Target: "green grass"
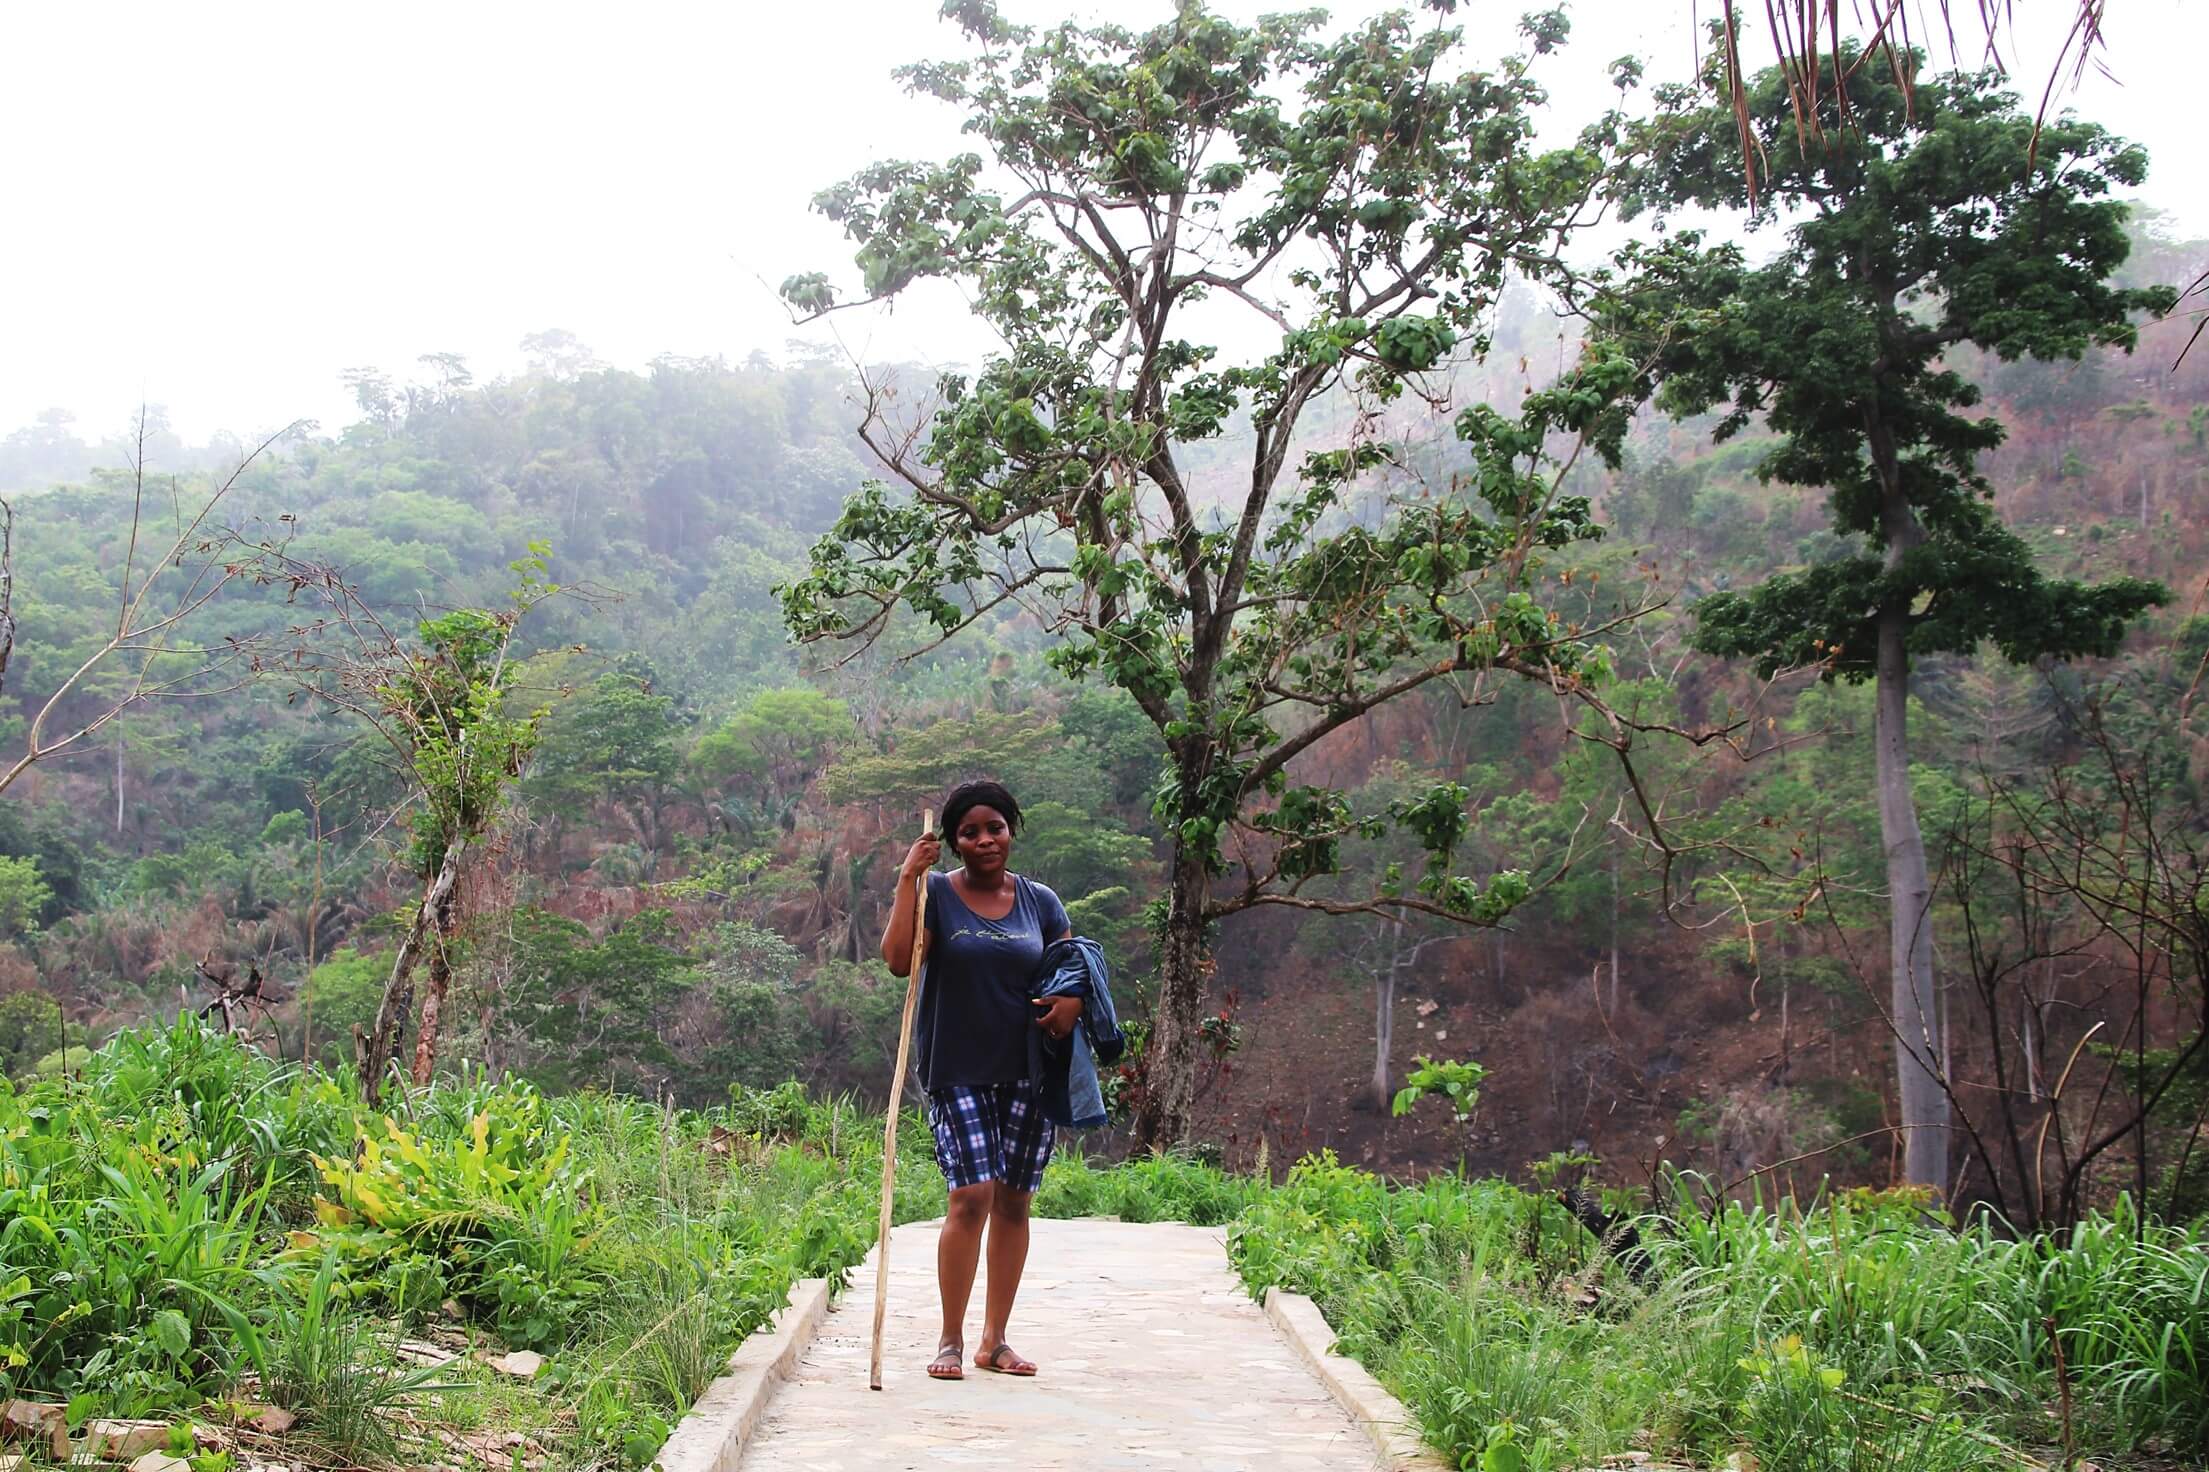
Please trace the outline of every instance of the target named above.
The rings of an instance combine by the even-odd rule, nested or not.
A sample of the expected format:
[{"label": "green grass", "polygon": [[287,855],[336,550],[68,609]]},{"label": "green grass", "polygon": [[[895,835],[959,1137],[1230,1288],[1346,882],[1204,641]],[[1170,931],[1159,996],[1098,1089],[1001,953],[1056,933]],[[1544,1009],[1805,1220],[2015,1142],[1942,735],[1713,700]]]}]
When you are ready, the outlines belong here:
[{"label": "green grass", "polygon": [[[812,1100],[795,1086],[738,1093],[725,1108],[682,1112],[615,1095],[546,1096],[521,1083],[464,1079],[367,1111],[350,1081],[281,1065],[191,1022],[122,1036],[88,1060],[82,1077],[0,1089],[0,1395],[68,1401],[71,1416],[219,1417],[242,1389],[299,1415],[284,1455],[325,1467],[455,1460],[455,1439],[523,1436],[559,1470],[642,1466],[746,1334],[779,1307],[797,1277],[842,1275],[872,1244],[880,1172],[881,1121],[844,1099]],[[2200,1230],[2136,1221],[2123,1203],[2062,1237],[2012,1241],[1984,1226],[1950,1231],[1901,1203],[1846,1193],[1815,1205],[1707,1204],[1685,1183],[1643,1229],[1652,1271],[1637,1284],[1555,1203],[1502,1182],[1443,1177],[1399,1188],[1326,1157],[1301,1162],[1282,1187],[1173,1155],[1102,1166],[1069,1148],[1055,1158],[1035,1203],[1038,1214],[1228,1224],[1230,1253],[1253,1294],[1275,1283],[1314,1295],[1341,1336],[1413,1409],[1433,1444],[1470,1466],[1499,1445],[1531,1469],[1584,1466],[1629,1449],[1713,1464],[1744,1450],[1769,1472],[1976,1472],[2062,1440],[2053,1344],[2062,1345],[2078,1450],[2110,1468],[2149,1448],[2186,1460],[2209,1455],[2209,1253]],[[900,1124],[898,1219],[938,1216],[945,1198],[923,1122]],[[493,1370],[477,1351],[538,1349],[547,1367],[526,1384]],[[425,1370],[394,1355],[403,1336],[441,1339],[460,1357]]]},{"label": "green grass", "polygon": [[2049,1328],[2063,1347],[2078,1448],[2108,1465],[2151,1448],[2189,1459],[2209,1452],[2209,1242],[2200,1230],[2137,1222],[2123,1203],[2065,1237],[2009,1240],[1985,1225],[1950,1231],[1907,1204],[1844,1193],[1807,1210],[1727,1202],[1707,1212],[1683,1182],[1668,1212],[1640,1223],[1654,1269],[1641,1287],[1557,1206],[1501,1183],[1442,1178],[1396,1190],[1328,1158],[1300,1163],[1285,1186],[1258,1199],[1231,1228],[1230,1248],[1254,1293],[1276,1283],[1314,1295],[1344,1340],[1417,1413],[1430,1440],[1456,1457],[1477,1454],[1502,1427],[1532,1468],[1578,1466],[1633,1449],[1710,1463],[1745,1449],[1766,1469],[1849,1472],[1908,1467],[1964,1469],[2016,1465],[2013,1447],[2061,1445],[2061,1398]]},{"label": "green grass", "polygon": [[[126,1034],[88,1060],[83,1077],[0,1089],[0,1395],[68,1401],[72,1417],[203,1414],[257,1376],[263,1394],[301,1417],[288,1450],[332,1465],[419,1460],[409,1432],[536,1431],[573,1467],[641,1465],[743,1337],[780,1305],[796,1277],[842,1274],[871,1244],[880,1174],[881,1124],[845,1100],[813,1101],[794,1088],[741,1096],[721,1111],[668,1111],[635,1099],[591,1094],[551,1099],[523,1084],[468,1080],[395,1101],[389,1114],[367,1112],[351,1082],[277,1063],[191,1022]],[[485,1346],[541,1350],[548,1369],[525,1387],[467,1356],[429,1372],[393,1361],[396,1340],[437,1329]],[[899,1219],[939,1214],[945,1201],[923,1123],[909,1118],[900,1141]]]}]

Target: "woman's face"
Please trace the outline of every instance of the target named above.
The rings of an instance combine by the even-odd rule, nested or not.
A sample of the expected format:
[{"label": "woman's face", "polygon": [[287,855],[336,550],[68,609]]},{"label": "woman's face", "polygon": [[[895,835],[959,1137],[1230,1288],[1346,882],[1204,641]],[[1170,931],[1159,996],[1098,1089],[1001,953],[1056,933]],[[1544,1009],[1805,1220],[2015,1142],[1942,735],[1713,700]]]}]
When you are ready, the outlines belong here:
[{"label": "woman's face", "polygon": [[1002,870],[1008,861],[1012,832],[1003,815],[993,807],[978,804],[961,816],[954,837],[954,849],[969,870],[978,873],[989,873]]}]

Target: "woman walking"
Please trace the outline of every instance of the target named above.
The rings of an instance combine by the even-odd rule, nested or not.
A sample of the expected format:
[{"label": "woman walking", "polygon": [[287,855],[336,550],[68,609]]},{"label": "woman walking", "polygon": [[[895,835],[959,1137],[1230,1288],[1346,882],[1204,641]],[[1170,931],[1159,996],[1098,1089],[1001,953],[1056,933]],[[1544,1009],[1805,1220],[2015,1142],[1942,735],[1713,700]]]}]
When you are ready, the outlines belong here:
[{"label": "woman walking", "polygon": [[939,826],[963,867],[948,873],[934,872],[942,847],[938,838],[926,835],[912,845],[904,860],[880,952],[893,973],[904,977],[912,959],[916,882],[925,874],[929,885],[915,1038],[920,1076],[950,1202],[937,1247],[943,1330],[929,1376],[953,1380],[963,1378],[963,1325],[987,1229],[988,1265],[984,1317],[974,1365],[997,1373],[1031,1376],[1037,1368],[1006,1343],[1006,1329],[1028,1251],[1028,1206],[1049,1158],[1053,1138],[1028,1072],[1028,1028],[1038,1027],[1063,1040],[1077,1024],[1083,1005],[1078,996],[1031,1001],[1029,987],[1046,945],[1073,933],[1064,906],[1051,888],[1010,871],[1008,858],[1021,821],[1018,803],[1002,785],[982,780],[961,785],[945,800]]}]

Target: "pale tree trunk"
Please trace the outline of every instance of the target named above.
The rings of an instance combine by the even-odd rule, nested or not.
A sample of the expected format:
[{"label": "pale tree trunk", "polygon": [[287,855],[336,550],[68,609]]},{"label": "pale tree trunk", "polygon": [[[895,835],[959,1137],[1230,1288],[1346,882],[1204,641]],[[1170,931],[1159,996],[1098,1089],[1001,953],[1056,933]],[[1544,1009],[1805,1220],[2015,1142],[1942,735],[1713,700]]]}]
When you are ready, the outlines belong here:
[{"label": "pale tree trunk", "polygon": [[1389,1063],[1393,1038],[1393,1008],[1404,921],[1400,910],[1392,923],[1386,960],[1377,977],[1376,1048],[1372,1083],[1376,1105],[1385,1115],[1390,1108],[1391,1099]]},{"label": "pale tree trunk", "polygon": [[1781,997],[1781,1063],[1778,1079],[1782,1085],[1791,1084],[1792,1052],[1791,1025],[1791,968],[1782,972],[1780,987]]},{"label": "pale tree trunk", "polygon": [[[1934,975],[1931,891],[1924,843],[1910,783],[1908,734],[1909,604],[1891,597],[1877,615],[1875,659],[1875,777],[1889,896],[1891,1020],[1896,1040],[1899,1105],[1904,1137],[1904,1175],[1907,1183],[1947,1191],[1950,1103],[1943,1082],[1946,1053]],[[1885,569],[1892,576],[1925,537],[1905,490],[1892,430],[1872,411],[1866,421],[1868,449],[1881,486],[1881,524]]]},{"label": "pale tree trunk", "polygon": [[[2028,1098],[2037,1103],[2043,1096],[2041,1057],[2041,1041],[2037,1024],[2038,1004],[2027,987],[2021,987],[2022,1048],[2026,1069]],[[2047,986],[2046,996],[2053,998],[2054,959],[2052,955],[2043,960],[2042,967]]]},{"label": "pale tree trunk", "polygon": [[1204,909],[1210,885],[1201,857],[1176,840],[1166,930],[1160,961],[1161,991],[1155,1008],[1144,1063],[1144,1096],[1136,1124],[1137,1143],[1155,1150],[1185,1142],[1193,1121],[1195,1082],[1199,1063],[1201,1002],[1208,969],[1203,951]]},{"label": "pale tree trunk", "polygon": [[429,941],[439,913],[451,902],[457,882],[463,847],[456,844],[447,848],[439,871],[428,889],[399,948],[370,1033],[364,1036],[356,1032],[356,1057],[364,1094],[371,1107],[379,1101],[386,1071],[397,1052],[399,1041],[413,1004],[413,973],[425,944]]},{"label": "pale tree trunk", "polygon": [[482,1039],[483,1056],[482,1063],[486,1076],[494,1080],[503,1079],[503,1057],[495,1025],[499,1004],[510,967],[510,959],[503,956],[492,964],[494,969],[477,977],[478,1024]]},{"label": "pale tree trunk", "polygon": [[1620,857],[1618,843],[1613,839],[1610,867],[1610,882],[1609,1011],[1615,1018],[1619,1005],[1620,969]]},{"label": "pale tree trunk", "polygon": [[1937,1069],[1945,1053],[1934,986],[1931,893],[1925,849],[1910,784],[1907,732],[1908,667],[1905,609],[1890,609],[1880,616],[1876,668],[1876,778],[1890,908],[1890,963],[1901,1121],[1904,1129],[1904,1176],[1909,1183],[1946,1190],[1950,1104]]}]

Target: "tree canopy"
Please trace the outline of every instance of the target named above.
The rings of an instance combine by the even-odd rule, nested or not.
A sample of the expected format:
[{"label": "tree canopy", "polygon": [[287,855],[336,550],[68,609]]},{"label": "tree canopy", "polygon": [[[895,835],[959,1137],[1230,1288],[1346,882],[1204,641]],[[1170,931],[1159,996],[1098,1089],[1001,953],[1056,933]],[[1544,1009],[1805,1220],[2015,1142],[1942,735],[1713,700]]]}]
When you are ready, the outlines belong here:
[{"label": "tree canopy", "polygon": [[[2155,583],[2126,577],[2093,586],[2040,574],[2027,545],[1997,518],[1977,459],[2003,442],[2002,421],[1976,409],[1983,390],[1943,356],[1966,342],[2000,358],[2076,359],[2092,346],[2132,347],[2138,314],[2168,311],[2176,297],[2168,287],[2122,288],[2110,279],[2128,256],[2127,207],[2112,194],[2145,178],[2146,155],[2097,125],[2066,117],[2039,128],[1993,73],[1919,78],[1895,73],[1887,57],[1850,54],[1846,85],[1827,96],[1821,137],[1797,129],[1786,75],[1774,68],[1753,79],[1746,100],[1767,169],[1750,227],[1784,230],[1783,248],[1755,265],[1741,243],[1712,244],[1692,229],[1625,253],[1631,285],[1600,314],[1647,353],[1661,406],[1684,417],[1723,408],[1714,436],[1724,441],[1757,422],[1779,436],[1756,465],[1760,478],[1827,490],[1835,530],[1850,540],[1839,555],[1703,601],[1697,611],[1703,648],[1755,660],[1761,673],[1813,666],[1856,681],[1873,675],[1878,611],[1905,605],[1909,653],[1966,652],[1990,640],[2011,660],[2110,654],[2131,622],[2162,594]],[[1626,194],[1627,212],[1748,207],[1747,182],[1730,154],[1734,112],[1706,93],[1676,93]]]},{"label": "tree canopy", "polygon": [[[1323,446],[1297,440],[1307,409],[1333,393],[1384,406],[1412,388],[1440,407],[1453,354],[1482,351],[1489,310],[1512,274],[1554,270],[1562,242],[1589,217],[1624,124],[1613,111],[1561,148],[1534,146],[1535,59],[1565,39],[1561,14],[1528,17],[1523,54],[1472,66],[1454,28],[1390,14],[1329,37],[1317,12],[1238,25],[1189,2],[1159,27],[1015,27],[978,0],[946,7],[973,45],[966,59],[905,67],[906,85],[964,109],[982,151],[940,163],[884,162],[822,193],[815,202],[853,240],[865,300],[888,298],[923,278],[955,278],[1007,344],[974,374],[943,377],[925,423],[897,424],[892,396],[878,385],[861,432],[893,477],[860,488],[784,596],[786,622],[800,639],[880,637],[903,607],[940,641],[1008,602],[1027,608],[1055,637],[1053,667],[1126,690],[1160,733],[1170,768],[1155,809],[1175,848],[1147,1135],[1177,1139],[1187,1128],[1204,926],[1256,903],[1302,903],[1297,882],[1330,868],[1345,837],[1409,822],[1434,859],[1420,885],[1375,900],[1492,922],[1524,888],[1448,872],[1465,793],[1446,782],[1404,812],[1354,817],[1333,789],[1292,785],[1289,764],[1331,732],[1429,681],[1508,670],[1579,688],[1600,673],[1580,633],[1550,617],[1532,591],[1543,553],[1596,535],[1585,498],[1561,495],[1546,454],[1553,434],[1616,458],[1633,370],[1614,355],[1594,354],[1510,418],[1478,404],[1455,421],[1469,464],[1450,482],[1355,506],[1395,456],[1364,427]],[[1196,308],[1209,300],[1251,313],[1272,346],[1250,362],[1226,362]],[[1231,434],[1249,453],[1232,490],[1210,497],[1188,475],[1191,448]],[[828,275],[812,272],[784,283],[792,304],[818,314],[842,302]],[[1215,896],[1210,880],[1234,867],[1245,882]]]}]

